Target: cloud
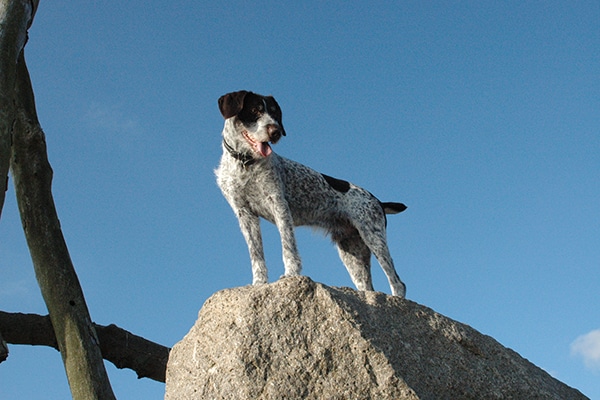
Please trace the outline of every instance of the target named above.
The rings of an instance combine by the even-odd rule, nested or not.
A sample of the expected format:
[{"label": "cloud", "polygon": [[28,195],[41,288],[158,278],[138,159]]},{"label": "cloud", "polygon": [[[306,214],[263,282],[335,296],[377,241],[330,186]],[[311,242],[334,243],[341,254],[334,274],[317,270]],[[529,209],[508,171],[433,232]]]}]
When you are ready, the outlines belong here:
[{"label": "cloud", "polygon": [[578,337],[571,345],[571,354],[582,357],[587,368],[600,370],[600,328]]},{"label": "cloud", "polygon": [[89,127],[96,131],[100,131],[104,137],[111,137],[112,140],[117,139],[117,143],[123,145],[129,145],[142,138],[143,130],[142,124],[139,118],[131,113],[123,106],[116,104],[111,105],[94,102],[88,108],[85,114],[85,118]]}]

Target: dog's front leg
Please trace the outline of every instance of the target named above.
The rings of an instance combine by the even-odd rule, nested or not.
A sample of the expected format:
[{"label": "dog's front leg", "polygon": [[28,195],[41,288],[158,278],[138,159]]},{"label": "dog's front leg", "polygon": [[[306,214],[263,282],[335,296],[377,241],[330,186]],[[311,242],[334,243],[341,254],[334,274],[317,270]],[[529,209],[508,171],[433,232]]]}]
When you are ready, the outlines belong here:
[{"label": "dog's front leg", "polygon": [[244,208],[238,210],[237,215],[241,231],[247,243],[248,248],[251,261],[253,278],[253,285],[262,284],[266,284],[268,281],[268,275],[265,261],[259,217]]},{"label": "dog's front leg", "polygon": [[287,202],[284,197],[276,201],[275,222],[280,234],[282,246],[282,253],[285,273],[283,277],[290,277],[300,275],[301,271],[301,261],[297,247],[295,236],[293,219]]}]

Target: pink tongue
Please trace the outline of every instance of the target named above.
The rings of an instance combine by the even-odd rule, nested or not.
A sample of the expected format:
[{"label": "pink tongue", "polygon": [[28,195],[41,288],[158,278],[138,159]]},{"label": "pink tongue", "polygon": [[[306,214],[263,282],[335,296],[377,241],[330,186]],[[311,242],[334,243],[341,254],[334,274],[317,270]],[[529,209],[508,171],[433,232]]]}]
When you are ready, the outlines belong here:
[{"label": "pink tongue", "polygon": [[272,150],[268,142],[260,142],[262,143],[258,143],[258,150],[264,158],[271,154]]}]

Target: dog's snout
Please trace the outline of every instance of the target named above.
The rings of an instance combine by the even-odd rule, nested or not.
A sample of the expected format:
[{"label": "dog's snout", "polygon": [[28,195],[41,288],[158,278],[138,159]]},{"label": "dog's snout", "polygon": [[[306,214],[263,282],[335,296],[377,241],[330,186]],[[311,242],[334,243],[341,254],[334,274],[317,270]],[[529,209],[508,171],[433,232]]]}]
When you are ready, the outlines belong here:
[{"label": "dog's snout", "polygon": [[285,132],[281,126],[275,124],[271,124],[267,126],[267,132],[271,141],[274,143],[278,141],[281,137],[281,136],[285,136]]}]

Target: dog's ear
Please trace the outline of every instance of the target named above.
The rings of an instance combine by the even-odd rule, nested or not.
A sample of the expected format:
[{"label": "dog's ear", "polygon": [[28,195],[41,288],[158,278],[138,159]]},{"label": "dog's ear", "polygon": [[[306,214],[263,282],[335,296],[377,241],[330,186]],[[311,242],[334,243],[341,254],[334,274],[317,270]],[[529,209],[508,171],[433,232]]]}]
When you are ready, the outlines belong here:
[{"label": "dog's ear", "polygon": [[242,110],[244,102],[245,97],[249,92],[244,90],[226,94],[222,96],[218,99],[218,103],[220,111],[225,120],[236,115]]}]

